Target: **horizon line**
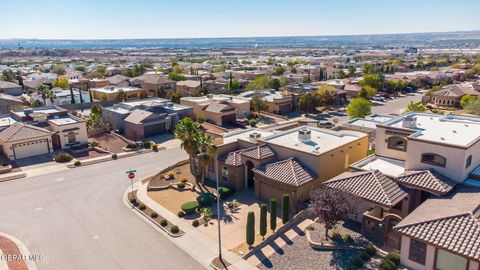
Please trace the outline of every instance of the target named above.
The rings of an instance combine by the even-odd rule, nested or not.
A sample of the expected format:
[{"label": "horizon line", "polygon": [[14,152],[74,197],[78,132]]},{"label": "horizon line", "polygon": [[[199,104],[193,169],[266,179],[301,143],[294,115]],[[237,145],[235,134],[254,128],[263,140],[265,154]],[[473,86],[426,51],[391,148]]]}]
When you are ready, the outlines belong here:
[{"label": "horizon line", "polygon": [[32,38],[20,38],[16,37],[8,38],[0,38],[0,41],[15,40],[31,40],[54,41],[84,40],[145,40],[168,39],[172,40],[177,39],[224,39],[247,38],[274,38],[297,37],[328,37],[351,36],[370,36],[375,35],[379,36],[386,35],[397,35],[420,34],[431,34],[450,33],[473,32],[480,32],[480,29],[472,29],[470,30],[462,30],[440,31],[418,32],[408,32],[386,33],[372,33],[350,34],[336,34],[302,35],[286,35],[264,36],[225,36],[213,37],[215,36],[207,37],[165,37],[147,38],[143,37],[127,38]]}]

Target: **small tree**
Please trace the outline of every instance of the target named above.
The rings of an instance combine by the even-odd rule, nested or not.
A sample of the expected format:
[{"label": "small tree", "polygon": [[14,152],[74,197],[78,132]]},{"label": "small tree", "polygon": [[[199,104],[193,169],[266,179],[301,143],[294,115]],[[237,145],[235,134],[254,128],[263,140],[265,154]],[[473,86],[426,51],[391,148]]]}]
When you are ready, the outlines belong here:
[{"label": "small tree", "polygon": [[363,98],[354,98],[350,103],[346,109],[347,112],[351,119],[352,118],[363,118],[371,113],[371,103],[370,101]]},{"label": "small tree", "polygon": [[353,213],[358,202],[358,198],[346,192],[340,190],[324,187],[319,189],[312,191],[310,195],[311,200],[308,209],[314,216],[318,217],[320,221],[324,223],[325,227],[325,237],[328,237],[328,230],[335,228],[338,222],[346,218],[348,214]]},{"label": "small tree", "polygon": [[424,112],[426,109],[424,105],[420,103],[414,103],[413,101],[406,107],[405,112]]},{"label": "small tree", "polygon": [[255,219],[254,212],[250,211],[247,216],[246,236],[246,241],[250,248],[252,246],[255,240],[255,229],[254,224],[255,226]]},{"label": "small tree", "polygon": [[264,240],[267,230],[267,205],[264,203],[263,202],[260,206],[260,234]]},{"label": "small tree", "polygon": [[463,109],[465,109],[468,105],[471,102],[475,101],[477,98],[477,97],[472,95],[466,94],[468,95],[464,95],[461,99],[460,104]]},{"label": "small tree", "polygon": [[276,227],[276,200],[275,198],[271,198],[270,201],[270,229],[273,231],[275,231]]},{"label": "small tree", "polygon": [[251,100],[251,106],[253,110],[254,111],[258,113],[259,116],[260,114],[260,112],[268,109],[268,107],[267,103],[263,100],[261,95],[254,95]]},{"label": "small tree", "polygon": [[283,224],[286,224],[289,220],[289,214],[290,206],[289,208],[290,196],[287,194],[283,194],[282,199],[282,220]]}]

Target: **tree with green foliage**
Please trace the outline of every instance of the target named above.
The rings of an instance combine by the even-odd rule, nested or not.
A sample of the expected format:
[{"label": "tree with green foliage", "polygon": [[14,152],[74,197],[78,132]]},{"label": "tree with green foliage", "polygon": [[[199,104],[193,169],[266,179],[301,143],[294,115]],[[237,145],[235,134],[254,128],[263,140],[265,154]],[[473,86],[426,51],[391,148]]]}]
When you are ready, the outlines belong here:
[{"label": "tree with green foliage", "polygon": [[188,79],[184,76],[180,74],[173,72],[172,72],[168,74],[169,79],[173,80],[174,81],[184,81]]},{"label": "tree with green foliage", "polygon": [[354,77],[355,75],[355,73],[357,69],[354,65],[349,65],[348,68],[348,76],[350,77]]},{"label": "tree with green foliage", "polygon": [[344,79],[348,77],[346,73],[345,73],[341,68],[337,74],[337,77],[340,79]]},{"label": "tree with green foliage", "polygon": [[474,102],[477,98],[477,96],[466,94],[468,95],[464,95],[461,99],[460,104],[463,109],[465,109],[468,105],[469,103]]},{"label": "tree with green foliage", "polygon": [[56,87],[58,87],[64,89],[68,89],[70,86],[70,84],[67,78],[58,78],[55,82],[53,86]]},{"label": "tree with green foliage", "polygon": [[120,88],[115,96],[115,100],[118,102],[123,102],[127,101],[128,97],[127,93],[121,89]]},{"label": "tree with green foliage", "polygon": [[281,86],[280,81],[279,79],[275,78],[274,77],[271,81],[271,88],[272,88],[277,91],[279,90]]},{"label": "tree with green foliage", "polygon": [[230,81],[229,82],[227,86],[227,90],[230,92],[235,91],[239,89],[240,89],[240,84],[237,79],[233,79]]},{"label": "tree with green foliage", "polygon": [[290,205],[290,198],[289,194],[283,194],[282,197],[282,223],[285,224],[289,221]]},{"label": "tree with green foliage", "polygon": [[478,98],[476,99],[471,101],[467,103],[467,104],[464,109],[467,113],[474,114],[480,116],[480,99]]},{"label": "tree with green foliage", "polygon": [[318,103],[317,93],[313,92],[310,92],[303,94],[300,98],[298,102],[299,109],[304,112],[309,113],[313,112],[318,106],[319,101]]},{"label": "tree with green foliage", "polygon": [[255,240],[255,216],[253,211],[249,211],[247,216],[246,233],[246,242],[249,246],[250,247],[254,244]]},{"label": "tree with green foliage", "polygon": [[260,234],[264,240],[267,232],[267,205],[264,203],[263,202],[260,206],[260,223],[259,227],[260,231]]},{"label": "tree with green foliage", "polygon": [[54,73],[58,75],[65,75],[66,73],[66,68],[62,65],[55,65],[53,69],[52,68],[52,73]]},{"label": "tree with green foliage", "polygon": [[6,81],[9,82],[15,82],[15,74],[11,69],[7,69],[2,71],[2,77],[1,75],[0,80]]},{"label": "tree with green foliage", "polygon": [[33,100],[35,101],[32,101],[30,105],[32,108],[37,107],[42,107],[43,105],[43,103],[42,102],[38,100]]},{"label": "tree with green foliage", "polygon": [[268,105],[267,104],[263,99],[261,95],[257,94],[253,96],[251,100],[251,107],[254,112],[258,112],[256,113],[260,116],[261,115],[261,111],[265,111],[268,109]]},{"label": "tree with green foliage", "polygon": [[368,85],[366,85],[362,87],[360,92],[359,95],[361,97],[367,99],[369,99],[375,95],[376,95],[377,91],[378,90]]},{"label": "tree with green foliage", "polygon": [[371,74],[375,73],[375,69],[373,65],[371,64],[365,64],[363,67],[362,72],[363,70],[363,74]]},{"label": "tree with green foliage", "polygon": [[272,80],[271,76],[267,75],[263,75],[261,76],[257,76],[253,81],[249,83],[246,87],[247,90],[266,89],[271,88],[271,82]]},{"label": "tree with green foliage", "polygon": [[276,200],[275,198],[271,198],[270,201],[270,229],[274,232],[276,228],[277,224],[276,206]]},{"label": "tree with green foliage", "polygon": [[413,101],[405,108],[405,112],[424,112],[426,109],[424,105],[420,103],[414,103]]},{"label": "tree with green foliage", "polygon": [[196,156],[198,160],[200,177],[201,182],[204,186],[205,182],[205,178],[206,170],[210,161],[217,150],[217,145],[213,142],[215,141],[214,137],[200,130],[194,135],[194,138],[197,150]]},{"label": "tree with green foliage", "polygon": [[365,86],[369,86],[375,88],[376,90],[380,89],[381,85],[382,85],[382,81],[379,75],[377,74],[368,74],[364,76],[360,82],[360,85],[364,87]]},{"label": "tree with green foliage", "polygon": [[38,87],[37,91],[41,97],[43,101],[44,106],[47,106],[46,101],[48,99],[52,100],[53,98],[54,100],[54,92],[46,86],[42,84]]},{"label": "tree with green foliage", "polygon": [[318,103],[317,106],[330,106],[335,104],[337,100],[337,91],[334,86],[328,85],[320,85],[316,93],[316,98]]},{"label": "tree with green foliage", "polygon": [[96,114],[101,116],[102,114],[102,105],[98,103],[94,103],[91,107],[90,109],[90,113],[92,114]]},{"label": "tree with green foliage", "polygon": [[355,98],[351,100],[350,104],[348,105],[346,109],[347,113],[352,119],[355,118],[363,118],[371,113],[371,108],[372,104],[369,100],[359,97],[360,98]]},{"label": "tree with green foliage", "polygon": [[284,74],[286,70],[285,71],[285,67],[281,66],[279,66],[275,68],[274,75],[279,76],[283,75]]},{"label": "tree with green foliage", "polygon": [[179,122],[175,127],[174,133],[176,138],[180,140],[181,144],[181,148],[185,150],[189,157],[189,162],[191,171],[193,175],[196,175],[196,171],[193,168],[194,160],[194,156],[198,153],[198,149],[197,142],[195,139],[196,134],[200,131],[200,127],[199,123],[195,122],[189,117],[185,117],[179,121]]},{"label": "tree with green foliage", "polygon": [[100,75],[103,77],[105,75],[106,71],[106,67],[102,65],[98,65],[100,66],[97,66],[96,70],[99,74]]},{"label": "tree with green foliage", "polygon": [[173,93],[171,96],[171,101],[175,103],[180,104],[180,100],[182,96],[180,93]]},{"label": "tree with green foliage", "polygon": [[86,70],[85,66],[77,66],[76,65],[75,70],[82,72],[85,72]]}]

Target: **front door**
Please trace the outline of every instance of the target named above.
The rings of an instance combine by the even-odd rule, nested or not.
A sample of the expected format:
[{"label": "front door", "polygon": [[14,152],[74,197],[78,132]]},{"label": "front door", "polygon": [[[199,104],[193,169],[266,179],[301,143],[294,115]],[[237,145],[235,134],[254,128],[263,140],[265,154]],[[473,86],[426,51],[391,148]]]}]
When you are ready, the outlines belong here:
[{"label": "front door", "polygon": [[387,223],[386,243],[386,244],[391,247],[397,249],[395,250],[400,250],[401,238],[401,234],[395,230],[393,228],[400,222],[393,218],[388,218]]},{"label": "front door", "polygon": [[252,170],[254,168],[254,164],[250,161],[248,161],[246,162],[247,174],[247,182],[248,188],[254,188],[255,181],[254,180],[254,174]]}]

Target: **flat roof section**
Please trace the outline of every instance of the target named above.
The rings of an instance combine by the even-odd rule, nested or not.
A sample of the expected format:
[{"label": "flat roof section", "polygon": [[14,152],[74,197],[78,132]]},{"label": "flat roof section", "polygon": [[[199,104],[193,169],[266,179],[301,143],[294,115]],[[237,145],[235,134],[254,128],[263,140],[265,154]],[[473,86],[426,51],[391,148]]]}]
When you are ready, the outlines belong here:
[{"label": "flat roof section", "polygon": [[351,165],[351,167],[360,170],[367,171],[378,170],[384,174],[391,177],[397,177],[405,171],[404,166],[405,168],[405,162],[401,160],[394,159],[373,155],[371,155]]},{"label": "flat roof section", "polygon": [[249,141],[250,137],[249,138],[250,134],[255,133],[260,134],[260,139],[267,137],[274,134],[273,132],[266,131],[255,129],[249,129],[245,130],[241,130],[241,132],[234,132],[230,134],[226,134],[223,138],[223,143],[225,144],[233,142],[235,142],[239,139],[247,141]]},{"label": "flat roof section", "polygon": [[58,126],[71,124],[76,123],[80,122],[79,121],[71,117],[67,116],[66,117],[62,117],[50,119],[48,121]]}]

